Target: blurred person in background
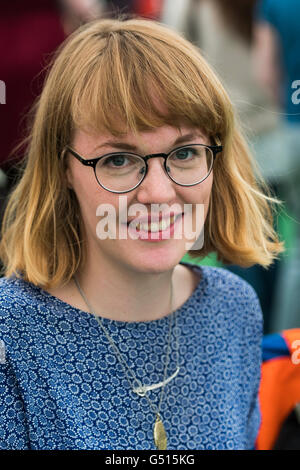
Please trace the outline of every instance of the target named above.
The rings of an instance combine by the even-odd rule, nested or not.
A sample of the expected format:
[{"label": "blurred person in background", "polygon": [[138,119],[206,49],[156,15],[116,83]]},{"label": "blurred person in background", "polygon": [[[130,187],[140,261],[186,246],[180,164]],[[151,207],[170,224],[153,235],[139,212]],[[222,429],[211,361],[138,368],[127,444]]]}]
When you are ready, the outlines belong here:
[{"label": "blurred person in background", "polygon": [[61,11],[61,17],[64,28],[66,35],[70,34],[82,24],[87,23],[105,14],[107,6],[107,2],[104,0],[59,0],[59,4]]},{"label": "blurred person in background", "polygon": [[73,31],[80,23],[96,18],[101,12],[100,3],[96,0],[63,0],[59,1],[47,0],[29,0],[25,2],[21,0],[14,0],[14,2],[2,2],[0,20],[0,48],[1,78],[6,84],[6,104],[0,107],[1,148],[0,153],[0,225],[6,202],[6,198],[18,175],[16,164],[21,157],[22,149],[14,154],[14,150],[21,141],[26,131],[26,115],[35,99],[41,90],[47,64],[52,54],[69,33]]},{"label": "blurred person in background", "polygon": [[[280,159],[276,160],[277,165],[273,169],[279,189],[279,195],[286,203],[287,208],[295,221],[294,230],[294,240],[287,256],[283,258],[282,268],[279,273],[278,286],[276,293],[271,329],[275,332],[283,329],[299,327],[300,323],[300,191],[300,55],[300,27],[299,23],[300,11],[300,0],[263,0],[258,3],[256,24],[254,31],[254,53],[255,67],[257,78],[269,94],[276,98],[282,109],[282,124],[280,129],[274,136],[274,144],[280,151]],[[273,164],[273,155],[269,151],[267,165]]]},{"label": "blurred person in background", "polygon": [[[275,181],[272,174],[273,165],[264,165],[265,153],[271,151],[274,159],[279,159],[276,155],[276,149],[273,145],[273,135],[278,126],[278,108],[275,102],[257,81],[253,69],[252,52],[253,22],[256,0],[183,0],[166,0],[163,8],[162,21],[181,31],[194,43],[199,46],[203,54],[212,65],[224,84],[237,111],[243,132],[251,146],[262,173],[276,194]],[[250,268],[244,268],[237,266],[227,266],[228,269],[246,279],[255,289],[260,300],[264,316],[264,333],[269,332],[269,328],[273,305],[274,289],[278,268],[278,260],[267,270],[257,264]]]},{"label": "blurred person in background", "polygon": [[164,2],[164,0],[135,0],[135,13],[140,16],[145,17],[156,20],[160,19],[163,6]]},{"label": "blurred person in background", "polygon": [[60,2],[62,9],[64,26],[67,33],[71,33],[82,24],[90,21],[97,17],[117,17],[120,15],[137,15],[155,18],[159,16],[159,8],[163,0],[61,0]]},{"label": "blurred person in background", "polygon": [[162,5],[164,0],[88,0],[101,5],[101,9],[105,17],[117,17],[121,15],[135,15],[151,19],[159,19],[161,14]]},{"label": "blurred person in background", "polygon": [[12,161],[8,158],[14,147],[24,135],[20,123],[21,119],[31,106],[35,96],[39,93],[42,77],[40,73],[46,62],[47,57],[52,53],[65,37],[62,25],[60,20],[56,2],[49,0],[29,0],[25,2],[21,0],[16,0],[12,2],[1,2],[0,27],[0,49],[1,79],[6,83],[6,104],[0,107],[1,148],[0,153],[0,167],[5,174],[12,166]]}]

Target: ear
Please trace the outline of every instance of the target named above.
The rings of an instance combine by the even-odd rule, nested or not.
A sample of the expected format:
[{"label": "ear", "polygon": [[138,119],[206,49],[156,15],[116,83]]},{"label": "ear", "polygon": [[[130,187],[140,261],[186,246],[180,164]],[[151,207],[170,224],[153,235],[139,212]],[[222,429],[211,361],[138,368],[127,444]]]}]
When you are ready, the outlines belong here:
[{"label": "ear", "polygon": [[61,159],[64,173],[65,173],[67,183],[67,187],[70,189],[73,189],[72,178],[72,172],[70,168],[68,154],[67,149],[64,149],[61,155]]},{"label": "ear", "polygon": [[71,171],[69,167],[69,165],[66,169],[65,173],[67,181],[67,186],[68,188],[73,190],[72,177]]}]

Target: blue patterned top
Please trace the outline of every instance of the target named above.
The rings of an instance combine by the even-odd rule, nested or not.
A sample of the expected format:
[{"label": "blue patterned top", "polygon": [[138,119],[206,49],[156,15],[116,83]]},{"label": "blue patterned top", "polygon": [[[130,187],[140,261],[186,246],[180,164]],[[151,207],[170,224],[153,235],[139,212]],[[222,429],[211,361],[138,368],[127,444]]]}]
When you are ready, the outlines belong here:
[{"label": "blue patterned top", "polygon": [[[38,287],[17,278],[0,278],[0,449],[137,449],[156,449],[153,439],[155,415],[146,398],[134,393],[103,331],[93,315],[71,306]],[[160,413],[168,436],[168,449],[178,450],[217,449],[253,449],[260,424],[260,412],[258,398],[261,361],[262,315],[255,291],[242,279],[222,268],[204,267],[183,263],[201,274],[198,285],[187,301],[176,311],[179,336],[180,372],[165,387]],[[103,323],[118,346],[126,362],[143,384],[153,384],[163,380],[170,315],[157,320],[145,322],[124,322],[103,318]],[[173,327],[168,376],[174,373],[176,366],[176,344]],[[158,406],[161,388],[147,392],[153,403]]]}]

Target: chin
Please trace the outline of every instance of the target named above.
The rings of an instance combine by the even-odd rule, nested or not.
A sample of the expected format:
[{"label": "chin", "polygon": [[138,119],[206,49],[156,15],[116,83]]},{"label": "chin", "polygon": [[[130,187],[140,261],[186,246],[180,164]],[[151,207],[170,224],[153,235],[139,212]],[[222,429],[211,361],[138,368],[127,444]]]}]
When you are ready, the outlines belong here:
[{"label": "chin", "polygon": [[171,270],[179,263],[183,256],[184,256],[185,252],[177,253],[174,249],[172,250],[153,250],[153,252],[145,253],[138,254],[137,256],[132,256],[130,263],[134,270],[145,273],[150,273],[157,274],[165,272]]}]

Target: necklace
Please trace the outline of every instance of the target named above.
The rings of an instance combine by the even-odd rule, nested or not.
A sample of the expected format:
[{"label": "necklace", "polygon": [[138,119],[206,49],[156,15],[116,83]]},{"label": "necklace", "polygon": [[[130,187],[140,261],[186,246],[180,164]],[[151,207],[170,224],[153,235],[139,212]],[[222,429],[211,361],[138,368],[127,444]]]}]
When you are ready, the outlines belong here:
[{"label": "necklace", "polygon": [[[179,366],[178,343],[177,318],[176,312],[173,312],[173,284],[171,280],[170,299],[170,303],[171,311],[169,323],[169,330],[167,351],[164,372],[164,381],[151,385],[143,385],[139,379],[136,376],[131,368],[126,363],[126,362],[120,353],[115,343],[109,334],[100,317],[96,315],[86,298],[82,290],[76,277],[74,275],[74,280],[77,287],[90,312],[95,318],[101,327],[114,351],[117,358],[123,367],[126,377],[134,392],[140,396],[145,396],[156,416],[153,432],[154,443],[159,450],[167,450],[167,435],[161,418],[160,411],[163,395],[165,385],[175,378],[179,372],[180,368]],[[170,348],[171,330],[173,315],[175,318],[176,340],[176,351],[177,367],[175,372],[167,379],[166,377],[169,360]],[[162,387],[159,405],[158,407],[151,401],[147,394],[148,391],[156,389]],[[129,378],[127,370],[132,375],[134,387],[132,386],[132,382]]]}]

